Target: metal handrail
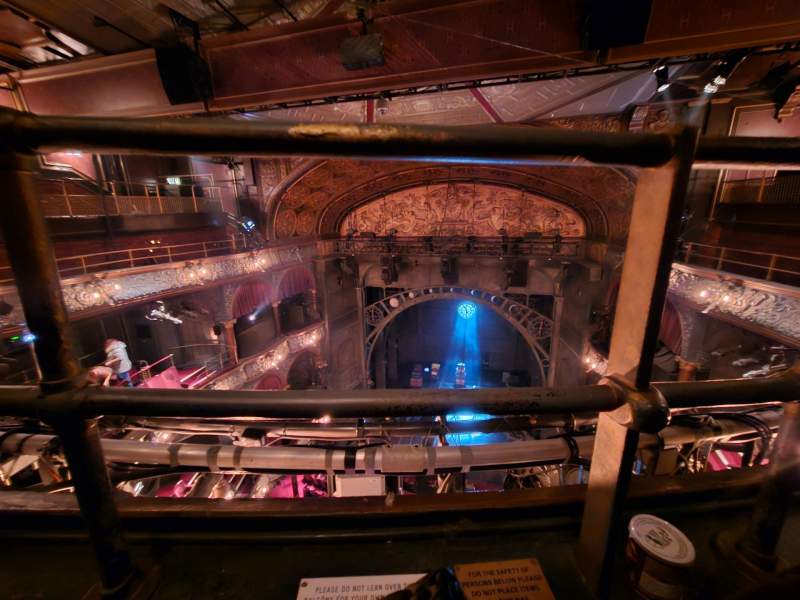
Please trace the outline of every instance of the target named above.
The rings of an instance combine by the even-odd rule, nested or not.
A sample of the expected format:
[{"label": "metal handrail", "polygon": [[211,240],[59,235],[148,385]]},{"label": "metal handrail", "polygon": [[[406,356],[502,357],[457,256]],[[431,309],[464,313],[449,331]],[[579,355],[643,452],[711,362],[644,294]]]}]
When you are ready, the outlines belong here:
[{"label": "metal handrail", "polygon": [[[768,281],[772,281],[776,273],[800,278],[800,257],[780,254],[756,251],[694,242],[686,242],[682,246],[678,256],[679,260],[687,264],[695,264],[699,266],[712,266],[717,270],[722,270],[756,277],[750,272],[742,272],[742,268],[755,271],[763,276],[759,277]],[[735,258],[739,256],[761,257],[765,259],[766,264],[761,264]],[[796,269],[779,266],[780,261],[794,261],[797,265]]]},{"label": "metal handrail", "polygon": [[[657,432],[667,424],[669,407],[798,400],[800,377],[796,369],[770,379],[649,385],[659,321],[663,308],[684,198],[691,168],[800,167],[800,140],[793,138],[698,138],[696,130],[688,128],[673,134],[583,132],[575,130],[516,127],[439,127],[347,124],[239,123],[228,120],[124,119],[40,116],[0,108],[0,137],[6,142],[0,179],[13,195],[0,222],[18,282],[20,297],[31,329],[44,332],[35,348],[44,379],[42,387],[0,388],[0,413],[34,415],[49,422],[59,436],[82,512],[87,521],[104,591],[133,590],[138,574],[123,536],[96,423],[83,418],[103,414],[182,416],[321,416],[322,409],[333,416],[439,415],[465,408],[493,414],[529,414],[600,411],[593,457],[598,467],[591,469],[576,555],[581,572],[591,590],[601,598],[608,592],[619,535],[639,433]],[[640,171],[626,250],[627,257],[648,246],[622,273],[609,369],[628,374],[598,386],[472,390],[372,390],[313,393],[105,388],[82,388],[79,367],[70,350],[70,329],[46,225],[33,189],[34,153],[72,148],[96,152],[153,152],[179,155],[325,156],[453,162],[458,161],[523,164],[575,163],[575,157],[600,163],[662,168]],[[777,469],[796,462],[794,431],[800,424],[800,412],[791,401],[785,407],[789,416],[777,442],[772,477],[767,480],[746,536],[736,543],[755,556],[772,556],[789,506],[788,485]]]},{"label": "metal handrail", "polygon": [[[651,401],[661,398],[671,409],[764,404],[797,400],[800,396],[800,369],[793,368],[767,378],[652,383],[652,392],[646,393],[623,389],[609,383],[579,386],[461,389],[374,389],[297,391],[144,389],[93,387],[76,392],[69,405],[72,415],[89,418],[105,415],[143,415],[165,417],[210,417],[319,418],[327,416],[334,418],[436,416],[465,410],[494,415],[589,413],[613,411],[627,404],[633,414],[645,414],[655,409]],[[0,386],[0,414],[11,416],[34,416],[51,413],[55,409],[37,386]]]},{"label": "metal handrail", "polygon": [[[39,191],[46,217],[67,216],[110,216],[128,214],[165,214],[180,213],[217,212],[222,210],[221,190],[224,186],[214,185],[212,180],[210,185],[191,182],[176,184],[170,184],[161,181],[139,182],[108,180],[100,182],[101,191],[81,193],[75,193],[68,188],[69,179],[42,179],[40,185],[60,183],[59,193],[43,190]],[[174,190],[178,193],[161,193],[165,190]]]},{"label": "metal handrail", "polygon": [[[56,258],[59,273],[62,278],[89,274],[111,269],[130,268],[190,260],[237,253],[247,250],[247,240],[243,234],[234,234],[224,239],[171,245],[154,245],[136,248],[115,250]],[[7,285],[14,282],[14,276],[0,276],[0,285]],[[118,259],[91,262],[91,258],[100,257],[106,258],[112,255],[123,255]],[[11,273],[11,266],[1,266],[0,273]],[[77,262],[76,266],[67,266]]]}]

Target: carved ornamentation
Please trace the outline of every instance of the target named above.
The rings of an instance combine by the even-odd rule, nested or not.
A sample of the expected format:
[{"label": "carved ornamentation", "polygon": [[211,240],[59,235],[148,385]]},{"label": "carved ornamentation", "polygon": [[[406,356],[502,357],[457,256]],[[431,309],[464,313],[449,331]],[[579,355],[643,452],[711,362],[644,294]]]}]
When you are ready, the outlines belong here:
[{"label": "carved ornamentation", "polygon": [[377,324],[384,318],[385,314],[383,309],[378,305],[369,305],[365,310],[365,317],[368,324],[373,326]]},{"label": "carved ornamentation", "polygon": [[537,316],[527,321],[526,328],[532,336],[538,339],[542,339],[550,337],[552,333],[552,321],[541,316]]},{"label": "carved ornamentation", "polygon": [[625,123],[620,115],[589,115],[582,116],[558,118],[545,120],[541,122],[547,126],[581,130],[608,132],[620,132],[625,131]]},{"label": "carved ornamentation", "polygon": [[[621,241],[626,235],[635,184],[629,175],[613,168],[589,166],[569,169],[552,166],[530,167],[512,167],[496,165],[433,165],[424,163],[374,162],[350,160],[329,160],[321,163],[301,176],[274,200],[273,227],[278,238],[306,235],[313,217],[313,230],[320,233],[338,233],[349,212],[369,202],[407,189],[451,183],[460,186],[486,185],[493,189],[504,188],[509,195],[524,193],[569,207],[583,219],[587,237],[606,238]],[[467,192],[462,188],[456,198],[462,198]],[[298,226],[301,215],[304,222]]]},{"label": "carved ornamentation", "polygon": [[512,236],[521,236],[528,232],[550,233],[557,230],[564,237],[584,237],[586,228],[582,217],[570,207],[521,190],[494,185],[463,183],[442,183],[402,190],[371,201],[350,213],[340,226],[340,234],[345,235],[350,228],[385,235],[394,228],[400,235],[430,235],[446,236],[457,235],[494,236],[503,228]]},{"label": "carved ornamentation", "polygon": [[[105,274],[72,278],[62,280],[62,291],[66,307],[69,313],[75,314],[85,310],[115,305],[150,297],[154,298],[168,291],[193,288],[215,282],[246,275],[268,272],[299,264],[311,262],[316,253],[316,245],[312,243],[301,246],[271,248],[249,253],[244,253],[184,263],[171,263],[160,269],[131,269],[109,272]],[[14,310],[0,322],[3,327],[22,324],[22,310]],[[15,288],[9,287],[0,289],[0,295],[14,307],[20,306]]]},{"label": "carved ornamentation", "polygon": [[269,372],[277,372],[284,375],[288,369],[293,356],[307,349],[316,350],[324,334],[324,325],[315,325],[309,328],[291,334],[276,341],[260,354],[244,360],[212,381],[205,388],[219,390],[230,390],[241,389],[250,383],[261,378]]},{"label": "carved ornamentation", "polygon": [[681,265],[674,265],[670,278],[669,293],[698,307],[705,314],[718,314],[734,317],[744,323],[743,327],[749,324],[761,331],[771,331],[781,336],[795,341],[800,345],[800,298],[781,293],[780,288],[740,279],[728,280],[719,277],[717,272],[698,269]]}]

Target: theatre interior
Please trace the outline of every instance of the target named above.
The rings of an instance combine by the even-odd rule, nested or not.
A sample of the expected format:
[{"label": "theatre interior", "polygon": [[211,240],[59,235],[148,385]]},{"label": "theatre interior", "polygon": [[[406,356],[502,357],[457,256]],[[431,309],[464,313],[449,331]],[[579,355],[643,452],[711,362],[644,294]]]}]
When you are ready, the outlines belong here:
[{"label": "theatre interior", "polygon": [[798,598],[800,578],[800,3],[793,0],[126,0],[0,0],[0,541],[0,596],[14,600],[93,599],[483,600],[568,598],[727,599]]}]

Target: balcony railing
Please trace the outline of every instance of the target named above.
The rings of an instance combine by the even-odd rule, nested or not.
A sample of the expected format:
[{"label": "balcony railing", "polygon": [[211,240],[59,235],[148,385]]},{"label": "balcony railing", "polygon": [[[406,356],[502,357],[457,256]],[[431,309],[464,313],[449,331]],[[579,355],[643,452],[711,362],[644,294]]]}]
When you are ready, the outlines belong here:
[{"label": "balcony railing", "polygon": [[40,199],[46,217],[141,215],[150,215],[184,213],[222,212],[223,186],[190,182],[186,184],[169,184],[161,182],[139,183],[107,181],[103,190],[94,190],[85,182],[79,180],[62,179],[39,181]]},{"label": "balcony railing", "polygon": [[800,204],[800,174],[782,172],[778,177],[773,170],[768,174],[758,178],[723,181],[721,188],[720,203],[729,204],[771,204],[794,205]]},{"label": "balcony railing", "polygon": [[690,242],[683,244],[678,255],[678,260],[685,263],[733,273],[750,277],[792,285],[800,285],[800,257],[779,254],[745,250],[713,245]]},{"label": "balcony railing", "polygon": [[[65,278],[111,270],[148,266],[232,254],[249,250],[247,239],[241,234],[234,234],[225,239],[173,245],[152,245],[144,247],[117,250],[56,258],[60,277]],[[10,266],[1,266],[0,271],[0,285],[7,285],[15,282]]]}]

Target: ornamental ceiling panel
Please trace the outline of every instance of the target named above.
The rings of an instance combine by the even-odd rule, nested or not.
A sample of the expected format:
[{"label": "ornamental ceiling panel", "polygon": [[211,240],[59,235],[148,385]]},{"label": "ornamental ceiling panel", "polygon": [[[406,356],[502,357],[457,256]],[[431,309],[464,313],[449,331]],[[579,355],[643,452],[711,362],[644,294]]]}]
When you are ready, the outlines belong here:
[{"label": "ornamental ceiling panel", "polygon": [[548,234],[556,232],[565,237],[584,237],[586,232],[585,222],[578,212],[565,205],[526,191],[497,185],[473,183],[454,183],[450,182],[401,190],[371,201],[350,212],[341,223],[340,232],[344,236],[351,230],[387,235],[393,228],[399,235],[412,236],[495,236],[503,228],[510,236],[522,236],[529,232]]},{"label": "ornamental ceiling panel", "polygon": [[[633,197],[634,183],[628,175],[616,169],[604,167],[549,167],[519,168],[495,165],[451,165],[382,161],[331,160],[321,162],[299,177],[275,199],[271,207],[272,235],[278,238],[313,236],[317,234],[339,234],[343,222],[352,211],[369,202],[403,190],[447,183],[485,184],[528,194],[564,205],[579,215],[584,224],[584,234],[591,239],[609,239],[616,242],[623,241],[627,233],[630,204]],[[514,194],[509,192],[495,198],[512,198]]]}]

